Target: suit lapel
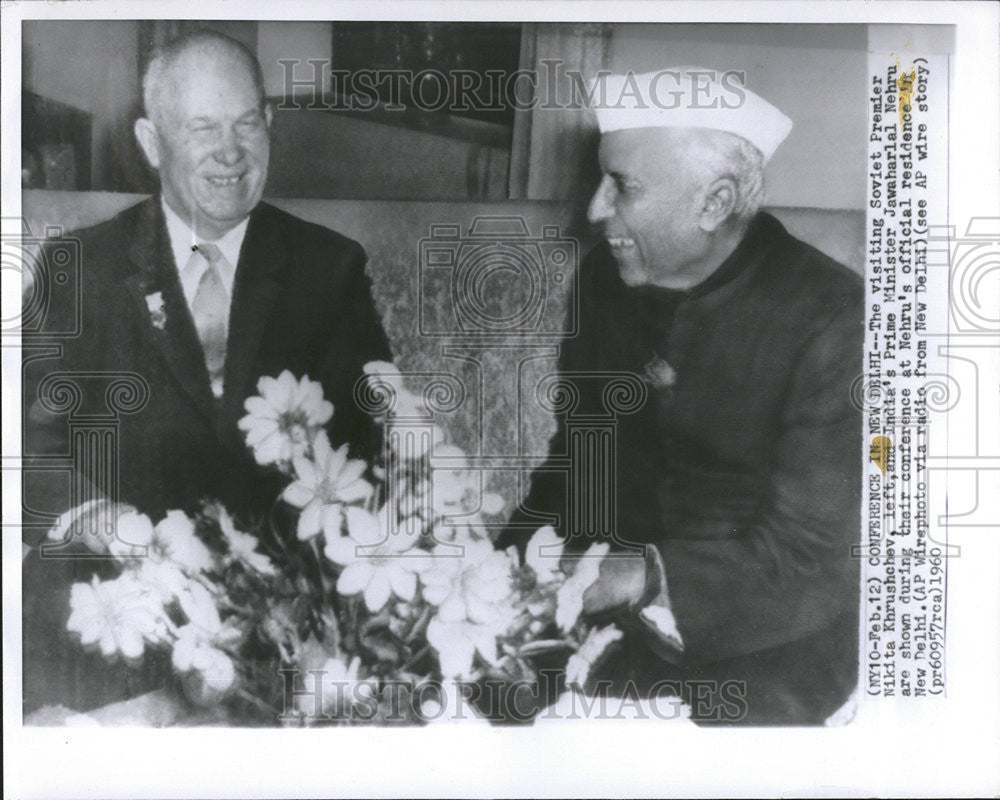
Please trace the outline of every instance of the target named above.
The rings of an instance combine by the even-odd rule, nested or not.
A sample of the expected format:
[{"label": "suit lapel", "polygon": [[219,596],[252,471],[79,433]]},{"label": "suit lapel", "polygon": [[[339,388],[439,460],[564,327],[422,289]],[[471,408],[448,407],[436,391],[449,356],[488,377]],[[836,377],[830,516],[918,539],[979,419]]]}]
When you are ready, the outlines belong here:
[{"label": "suit lapel", "polygon": [[288,245],[282,239],[280,231],[270,218],[268,206],[259,205],[251,215],[236,271],[233,300],[230,314],[225,372],[225,391],[222,410],[218,422],[220,432],[231,429],[236,419],[243,414],[242,402],[252,388],[248,384],[260,344],[274,300],[281,286],[280,276],[286,265]]},{"label": "suit lapel", "polygon": [[[152,198],[144,203],[135,228],[129,255],[135,269],[125,280],[128,292],[138,307],[141,316],[146,323],[144,329],[155,347],[160,352],[180,386],[209,420],[214,415],[212,394],[202,348],[181,288],[158,199]],[[147,298],[157,292],[162,295],[165,319],[158,326],[154,323]]]}]

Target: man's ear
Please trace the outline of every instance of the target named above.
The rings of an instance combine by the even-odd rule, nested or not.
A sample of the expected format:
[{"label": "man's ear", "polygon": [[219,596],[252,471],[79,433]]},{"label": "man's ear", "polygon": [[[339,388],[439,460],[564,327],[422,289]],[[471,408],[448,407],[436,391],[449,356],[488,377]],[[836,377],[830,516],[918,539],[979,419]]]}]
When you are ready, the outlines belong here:
[{"label": "man's ear", "polygon": [[153,122],[145,117],[137,119],[134,127],[134,131],[136,138],[148,161],[154,169],[159,169],[161,160],[160,156],[159,135]]},{"label": "man's ear", "polygon": [[699,226],[705,233],[712,233],[730,217],[736,206],[738,192],[736,182],[730,177],[720,177],[713,181],[705,190],[704,201],[700,216]]},{"label": "man's ear", "polygon": [[270,129],[272,123],[273,117],[273,110],[271,104],[265,101],[264,108],[264,113],[267,127]]}]

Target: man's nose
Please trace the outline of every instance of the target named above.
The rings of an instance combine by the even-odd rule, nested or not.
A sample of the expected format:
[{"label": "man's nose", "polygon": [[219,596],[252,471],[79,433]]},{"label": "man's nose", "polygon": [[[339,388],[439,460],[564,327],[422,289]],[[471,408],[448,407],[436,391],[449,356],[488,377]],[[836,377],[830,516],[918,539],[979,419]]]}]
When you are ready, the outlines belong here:
[{"label": "man's nose", "polygon": [[215,159],[220,163],[229,166],[239,162],[243,157],[244,151],[234,131],[230,130],[224,132],[213,154]]},{"label": "man's nose", "polygon": [[593,197],[588,208],[588,221],[593,224],[598,223],[609,218],[613,215],[613,208],[611,200],[613,189],[613,180],[608,176],[604,176]]}]

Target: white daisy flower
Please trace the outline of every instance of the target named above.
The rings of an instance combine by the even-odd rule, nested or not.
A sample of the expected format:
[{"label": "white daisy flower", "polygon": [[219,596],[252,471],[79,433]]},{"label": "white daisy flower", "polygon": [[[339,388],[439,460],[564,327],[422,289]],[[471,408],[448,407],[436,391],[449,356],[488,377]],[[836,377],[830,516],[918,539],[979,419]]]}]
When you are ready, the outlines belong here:
[{"label": "white daisy flower", "polygon": [[325,431],[316,436],[313,446],[313,457],[296,456],[293,461],[296,478],[283,492],[282,497],[288,503],[301,509],[297,530],[298,539],[305,541],[323,531],[328,539],[339,535],[343,516],[343,505],[366,501],[373,491],[373,487],[361,477],[367,467],[365,461],[348,459],[346,444],[335,450],[331,446]]},{"label": "white daisy flower", "polygon": [[477,652],[490,664],[497,662],[497,638],[505,634],[517,615],[513,600],[514,591],[511,581],[513,562],[508,553],[495,550],[489,541],[466,542],[463,556],[446,555],[452,551],[439,548],[431,568],[420,576],[424,598],[439,609],[427,629],[428,641],[437,652],[443,676],[447,678],[466,679],[471,677],[474,657]]},{"label": "white daisy flower", "polygon": [[196,534],[194,522],[181,511],[172,509],[154,528],[153,547],[167,559],[175,563],[185,570],[196,574],[202,571],[211,569],[214,565],[214,559],[212,553]]},{"label": "white daisy flower", "polygon": [[290,371],[285,370],[276,378],[265,376],[260,378],[257,385],[258,396],[247,397],[244,406],[248,414],[238,421],[239,429],[245,432],[247,445],[253,448],[256,461],[262,465],[287,463],[304,453],[318,430],[331,419],[335,406],[323,398],[322,384],[308,380],[307,375],[298,381]]},{"label": "white daisy flower", "polygon": [[337,591],[342,595],[349,596],[363,593],[366,606],[373,613],[379,612],[393,595],[405,601],[411,601],[415,596],[417,584],[416,575],[430,566],[430,553],[414,548],[421,535],[421,527],[418,520],[410,519],[409,531],[390,531],[387,523],[388,510],[384,507],[375,515],[359,507],[349,507],[345,509],[348,535],[327,539],[324,554],[333,562],[344,567],[337,582]]},{"label": "white daisy flower", "polygon": [[91,583],[77,583],[72,586],[70,601],[71,612],[66,629],[79,635],[83,646],[96,646],[106,658],[121,656],[130,661],[138,660],[144,654],[145,642],[161,642],[167,633],[164,610],[156,595],[131,575],[127,573],[112,581],[101,581],[95,576]]}]

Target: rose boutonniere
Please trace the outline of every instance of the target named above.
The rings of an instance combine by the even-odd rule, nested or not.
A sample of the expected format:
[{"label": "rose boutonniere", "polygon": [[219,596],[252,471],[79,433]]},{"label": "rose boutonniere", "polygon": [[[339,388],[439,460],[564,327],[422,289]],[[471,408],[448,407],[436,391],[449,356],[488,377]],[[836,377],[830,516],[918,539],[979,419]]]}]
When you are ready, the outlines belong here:
[{"label": "rose boutonniere", "polygon": [[153,326],[159,330],[163,330],[167,320],[162,293],[158,291],[147,295],[146,294],[145,298]]}]

